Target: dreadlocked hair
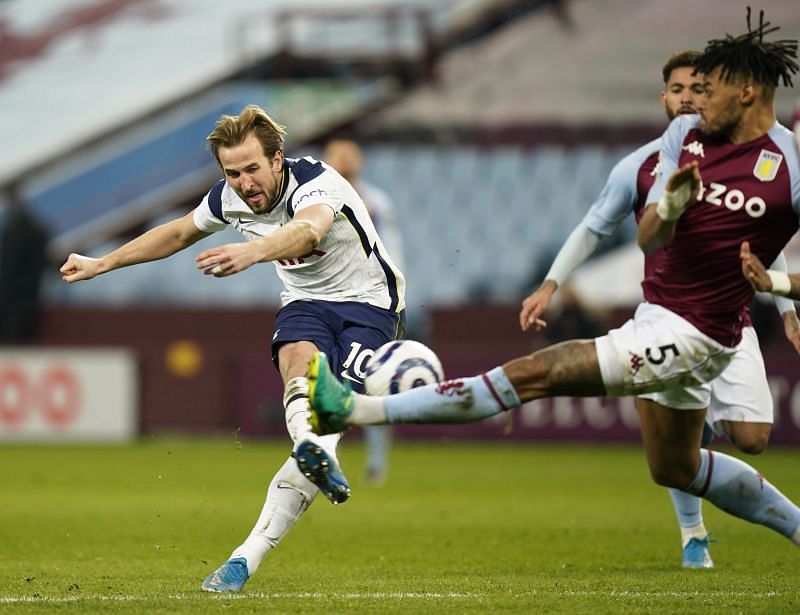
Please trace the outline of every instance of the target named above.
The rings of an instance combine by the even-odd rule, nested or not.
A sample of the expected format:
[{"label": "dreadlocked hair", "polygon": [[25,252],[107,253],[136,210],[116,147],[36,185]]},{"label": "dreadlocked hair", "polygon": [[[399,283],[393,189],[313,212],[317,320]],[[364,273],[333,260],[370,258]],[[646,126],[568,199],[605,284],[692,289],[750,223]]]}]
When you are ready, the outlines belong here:
[{"label": "dreadlocked hair", "polygon": [[696,70],[703,73],[709,73],[718,66],[722,67],[720,78],[727,83],[737,76],[744,76],[763,86],[777,87],[781,79],[784,86],[793,87],[792,77],[800,68],[795,60],[798,56],[798,41],[789,39],[765,42],[764,36],[775,32],[781,28],[764,21],[764,10],[760,11],[759,22],[757,29],[751,28],[751,9],[748,5],[747,12],[748,32],[735,37],[727,33],[724,38],[710,40],[705,49],[696,62]]}]

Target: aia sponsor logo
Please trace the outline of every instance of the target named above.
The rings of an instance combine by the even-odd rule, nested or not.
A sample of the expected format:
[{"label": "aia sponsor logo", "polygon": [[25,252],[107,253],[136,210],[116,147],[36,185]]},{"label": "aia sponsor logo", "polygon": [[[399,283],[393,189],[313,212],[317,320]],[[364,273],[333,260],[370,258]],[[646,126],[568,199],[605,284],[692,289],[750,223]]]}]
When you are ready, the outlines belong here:
[{"label": "aia sponsor logo", "polygon": [[284,259],[277,260],[276,262],[280,265],[284,267],[291,267],[305,264],[307,260],[313,256],[322,257],[326,254],[326,252],[314,249],[308,253],[302,256],[294,258]]}]

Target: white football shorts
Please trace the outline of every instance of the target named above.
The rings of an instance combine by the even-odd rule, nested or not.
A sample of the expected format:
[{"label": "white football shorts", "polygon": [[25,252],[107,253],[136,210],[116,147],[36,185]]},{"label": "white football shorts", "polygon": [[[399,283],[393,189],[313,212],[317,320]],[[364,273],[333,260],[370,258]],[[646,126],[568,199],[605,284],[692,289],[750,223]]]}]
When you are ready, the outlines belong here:
[{"label": "white football shorts", "polygon": [[618,328],[595,340],[600,370],[608,394],[617,396],[637,395],[676,409],[702,409],[709,407],[711,396],[711,381],[723,372],[736,354],[736,349],[724,346],[701,332],[689,322],[667,309],[654,304],[643,303],[638,306],[633,318]]},{"label": "white football shorts", "polygon": [[774,423],[773,399],[768,383],[763,359],[755,330],[751,327],[745,327],[742,332],[742,339],[730,364],[711,384],[711,398],[707,416],[707,420],[718,434],[723,434],[720,421],[759,423]]}]

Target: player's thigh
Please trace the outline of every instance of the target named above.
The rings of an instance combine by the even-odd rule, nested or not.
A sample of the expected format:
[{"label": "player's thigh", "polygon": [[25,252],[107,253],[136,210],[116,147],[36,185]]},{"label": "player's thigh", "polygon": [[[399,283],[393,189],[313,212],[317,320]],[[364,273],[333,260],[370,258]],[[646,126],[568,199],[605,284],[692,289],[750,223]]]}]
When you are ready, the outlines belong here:
[{"label": "player's thigh", "polygon": [[296,377],[304,376],[307,370],[308,363],[314,354],[318,349],[315,343],[307,341],[299,341],[295,342],[287,342],[281,345],[278,349],[278,359],[277,363],[283,382],[285,383]]},{"label": "player's thigh", "polygon": [[722,434],[721,421],[737,423],[755,423],[764,424],[763,429],[768,430],[774,419],[773,402],[756,333],[752,327],[746,327],[742,333],[742,340],[730,364],[711,384],[711,400],[709,405],[708,420],[718,434]]},{"label": "player's thigh", "polygon": [[638,394],[675,390],[698,388],[693,395],[699,399],[691,405],[684,403],[675,407],[672,402],[680,400],[659,399],[655,400],[667,406],[689,409],[707,407],[710,394],[707,384],[727,366],[735,351],[722,345],[704,334],[690,323],[676,314],[659,306],[651,304],[642,304],[637,308],[634,318],[596,340],[597,353],[604,384],[609,395],[619,395]]}]

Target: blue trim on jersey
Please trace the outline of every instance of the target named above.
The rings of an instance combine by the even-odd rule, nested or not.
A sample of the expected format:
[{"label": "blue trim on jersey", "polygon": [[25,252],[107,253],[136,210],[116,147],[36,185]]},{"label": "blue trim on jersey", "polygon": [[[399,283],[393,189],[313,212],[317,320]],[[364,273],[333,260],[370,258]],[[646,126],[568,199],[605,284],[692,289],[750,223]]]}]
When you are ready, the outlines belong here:
[{"label": "blue trim on jersey", "polygon": [[363,228],[358,221],[354,211],[349,205],[343,205],[341,211],[355,229],[358,235],[363,248],[367,257],[369,257],[373,250],[369,242],[366,231]]},{"label": "blue trim on jersey", "polygon": [[228,224],[230,223],[223,216],[221,195],[226,183],[224,179],[216,183],[209,192],[208,197],[208,203],[211,213],[221,222]]},{"label": "blue trim on jersey", "polygon": [[388,290],[391,302],[389,310],[395,311],[399,304],[399,293],[398,289],[397,278],[393,270],[378,251],[377,246],[370,245],[368,237],[365,230],[358,221],[354,211],[350,206],[344,205],[341,210],[347,219],[351,224],[359,237],[363,249],[368,259],[374,253],[386,277]]},{"label": "blue trim on jersey", "polygon": [[399,304],[399,295],[396,275],[388,263],[384,259],[376,246],[374,250],[375,255],[383,270],[386,276],[387,280],[388,289],[391,301],[389,308],[392,311],[396,311]]},{"label": "blue trim on jersey", "polygon": [[310,182],[320,176],[326,170],[321,162],[313,162],[303,159],[299,159],[291,161],[287,160],[286,165],[298,183],[298,185],[287,199],[287,212],[290,218],[293,218],[295,212],[292,204],[292,200],[297,190],[306,183]]}]

